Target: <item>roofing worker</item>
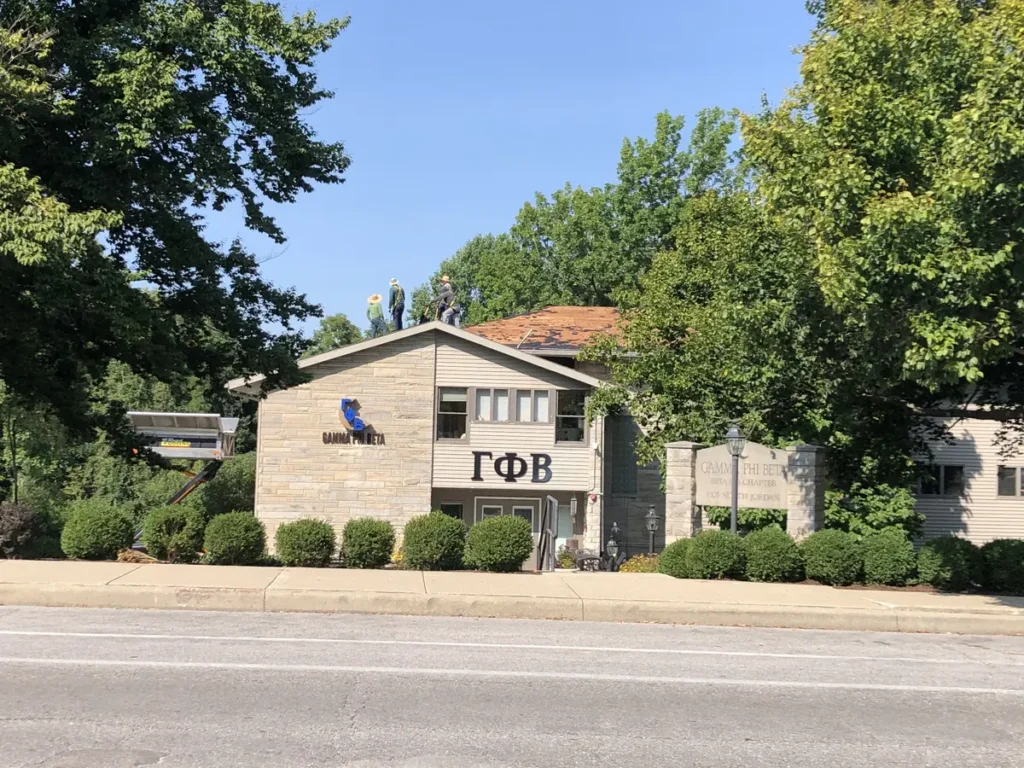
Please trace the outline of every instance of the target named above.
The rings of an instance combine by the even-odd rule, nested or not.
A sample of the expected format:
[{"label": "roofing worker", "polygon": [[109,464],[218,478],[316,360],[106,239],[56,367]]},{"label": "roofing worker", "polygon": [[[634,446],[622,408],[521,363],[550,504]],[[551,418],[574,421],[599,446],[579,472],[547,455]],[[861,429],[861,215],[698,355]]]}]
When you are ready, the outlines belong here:
[{"label": "roofing worker", "polygon": [[387,331],[387,327],[384,318],[381,304],[382,295],[374,293],[368,299],[368,306],[366,314],[371,323],[370,338],[386,335]]},{"label": "roofing worker", "polygon": [[435,320],[440,319],[447,324],[454,325],[454,319],[455,311],[453,307],[454,301],[454,293],[449,281],[449,276],[445,274],[440,279],[440,292],[438,296],[435,300],[438,305]]},{"label": "roofing worker", "polygon": [[389,299],[389,312],[391,313],[393,328],[396,332],[403,329],[403,319],[405,304],[404,290],[399,284],[397,278],[391,278],[390,282]]}]

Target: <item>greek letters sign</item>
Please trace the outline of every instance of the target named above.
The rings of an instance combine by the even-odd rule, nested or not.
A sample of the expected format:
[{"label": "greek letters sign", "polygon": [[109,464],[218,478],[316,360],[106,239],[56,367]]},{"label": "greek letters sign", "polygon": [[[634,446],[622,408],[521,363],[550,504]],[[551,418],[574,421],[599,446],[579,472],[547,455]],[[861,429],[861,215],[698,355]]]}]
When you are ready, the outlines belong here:
[{"label": "greek letters sign", "polygon": [[492,468],[495,475],[509,483],[515,483],[520,481],[532,483],[548,483],[552,477],[550,454],[532,453],[528,454],[529,460],[515,452],[507,452],[494,457],[494,453],[489,451],[473,451],[473,469],[472,482],[483,482],[485,473],[490,474]]},{"label": "greek letters sign", "polygon": [[[786,451],[748,442],[739,461],[739,490],[738,507],[743,508],[757,508],[788,509],[788,455]],[[696,503],[701,506],[731,506],[731,481],[732,459],[726,444],[699,450],[696,455]]]},{"label": "greek letters sign", "polygon": [[359,404],[354,398],[344,398],[340,400],[339,417],[345,432],[323,432],[323,444],[338,444],[385,445],[385,435],[377,432],[371,426],[366,424],[358,415]]}]

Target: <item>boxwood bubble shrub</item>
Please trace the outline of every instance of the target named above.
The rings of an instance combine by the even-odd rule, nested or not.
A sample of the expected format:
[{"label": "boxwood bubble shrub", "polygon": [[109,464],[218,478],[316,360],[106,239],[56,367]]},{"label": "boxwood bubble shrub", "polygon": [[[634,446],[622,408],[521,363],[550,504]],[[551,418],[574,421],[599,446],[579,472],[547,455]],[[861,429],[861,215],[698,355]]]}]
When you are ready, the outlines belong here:
[{"label": "boxwood bubble shrub", "polygon": [[462,565],[466,536],[466,527],[463,522],[440,511],[435,510],[427,514],[412,518],[405,526],[403,539],[404,567],[415,570],[458,570]]},{"label": "boxwood bubble shrub", "polygon": [[306,518],[280,525],[275,532],[275,554],[283,565],[291,567],[326,567],[337,550],[336,535],[332,526],[324,521],[310,518]]},{"label": "boxwood bubble shrub", "polygon": [[343,529],[342,542],[342,549],[345,566],[351,568],[382,568],[390,562],[395,548],[395,530],[389,521],[366,517],[348,521]]},{"label": "boxwood bubble shrub", "polygon": [[257,565],[263,560],[266,543],[265,526],[250,512],[236,511],[218,515],[213,518],[206,527],[204,545],[207,560],[213,564],[236,565]]},{"label": "boxwood bubble shrub", "polygon": [[832,529],[825,529],[813,533],[799,546],[803,557],[806,577],[828,585],[849,585],[859,580],[863,569],[863,558],[859,541],[854,535],[844,531]]},{"label": "boxwood bubble shrub", "polygon": [[780,528],[772,526],[753,531],[743,538],[743,542],[746,555],[746,576],[750,581],[765,582],[782,582],[800,580],[803,572],[803,562],[798,546],[788,534]]},{"label": "boxwood bubble shrub", "polygon": [[464,555],[465,566],[481,570],[497,572],[514,572],[520,570],[532,553],[534,546],[530,522],[521,517],[504,515],[484,519],[472,526],[467,533]]},{"label": "boxwood bubble shrub", "polygon": [[709,579],[742,578],[744,574],[745,554],[742,540],[738,535],[727,531],[715,530],[705,530],[694,536],[686,554],[686,570],[690,578]]}]

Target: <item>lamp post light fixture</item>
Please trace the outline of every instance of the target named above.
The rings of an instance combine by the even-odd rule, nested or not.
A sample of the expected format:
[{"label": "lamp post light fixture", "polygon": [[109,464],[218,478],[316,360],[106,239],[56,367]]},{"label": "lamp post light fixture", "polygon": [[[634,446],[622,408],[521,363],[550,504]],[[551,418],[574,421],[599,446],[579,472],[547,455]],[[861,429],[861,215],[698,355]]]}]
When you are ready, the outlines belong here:
[{"label": "lamp post light fixture", "polygon": [[746,439],[735,424],[728,429],[726,436],[726,441],[732,460],[732,471],[731,482],[732,492],[730,522],[730,531],[737,534],[739,478],[739,460],[745,446]]},{"label": "lamp post light fixture", "polygon": [[659,518],[656,512],[654,505],[650,505],[647,515],[645,516],[646,526],[649,533],[649,554],[653,554],[655,545],[655,534],[659,526]]},{"label": "lamp post light fixture", "polygon": [[608,560],[608,570],[613,571],[617,570],[618,559],[620,548],[618,541],[620,534],[620,530],[616,522],[613,521],[609,536],[605,546],[606,553]]}]

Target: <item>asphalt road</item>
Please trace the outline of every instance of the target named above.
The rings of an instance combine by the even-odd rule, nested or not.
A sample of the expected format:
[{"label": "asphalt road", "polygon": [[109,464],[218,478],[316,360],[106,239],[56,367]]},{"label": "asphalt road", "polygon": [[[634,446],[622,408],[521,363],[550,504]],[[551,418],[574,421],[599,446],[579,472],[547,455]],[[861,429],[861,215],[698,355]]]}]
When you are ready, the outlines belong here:
[{"label": "asphalt road", "polygon": [[928,766],[1024,766],[1024,640],[993,637],[940,636],[400,617],[77,610],[0,607],[0,766],[103,768],[203,766],[382,766],[468,768],[495,766]]}]

